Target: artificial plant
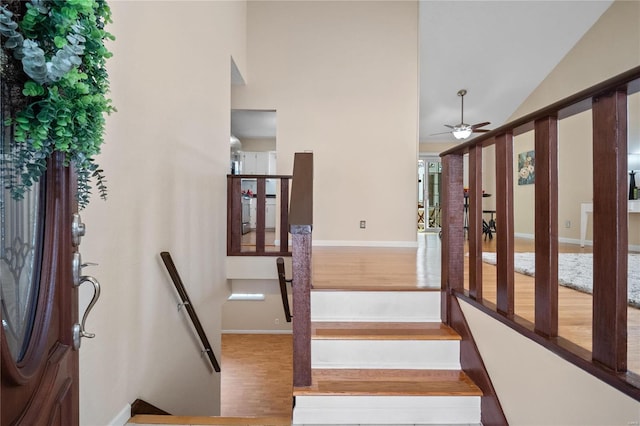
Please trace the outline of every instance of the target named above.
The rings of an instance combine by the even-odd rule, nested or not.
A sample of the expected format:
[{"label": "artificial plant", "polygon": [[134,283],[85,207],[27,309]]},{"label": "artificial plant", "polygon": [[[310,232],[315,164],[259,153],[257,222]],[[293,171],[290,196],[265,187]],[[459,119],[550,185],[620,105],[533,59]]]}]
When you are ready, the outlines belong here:
[{"label": "artificial plant", "polygon": [[5,119],[3,133],[9,141],[9,158],[2,169],[14,198],[21,199],[24,194],[44,173],[48,157],[55,151],[64,153],[67,166],[73,164],[78,174],[78,201],[81,208],[87,205],[91,192],[91,180],[95,178],[100,197],[105,198],[107,191],[103,171],[94,160],[103,142],[105,115],[115,110],[107,96],[109,84],[105,63],[111,55],[104,42],[114,37],[103,28],[111,19],[110,9],[104,0],[32,0],[28,2],[3,0],[0,6],[0,79],[2,83],[2,112]]}]

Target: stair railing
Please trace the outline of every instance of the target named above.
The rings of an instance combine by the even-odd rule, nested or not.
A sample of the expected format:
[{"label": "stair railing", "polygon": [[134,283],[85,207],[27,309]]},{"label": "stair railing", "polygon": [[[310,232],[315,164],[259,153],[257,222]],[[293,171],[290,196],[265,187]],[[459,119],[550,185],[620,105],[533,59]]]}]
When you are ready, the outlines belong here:
[{"label": "stair railing", "polygon": [[293,179],[289,220],[290,232],[292,236],[292,279],[293,309],[295,316],[292,326],[293,332],[293,386],[298,387],[311,386],[311,330],[310,307],[311,269],[313,206],[313,153],[306,152],[304,153],[296,153],[294,159]]},{"label": "stair railing", "polygon": [[286,279],[284,260],[281,256],[276,261],[277,269],[278,273],[280,292],[284,311],[286,322],[292,322],[292,317],[289,304],[287,287],[287,283],[292,283],[293,279]]},{"label": "stair railing", "polygon": [[[451,326],[451,297],[462,299],[635,399],[640,401],[640,376],[627,371],[627,261],[628,242],[627,127],[627,96],[640,91],[640,66],[484,134],[442,153],[443,176],[442,245],[442,320]],[[592,110],[593,142],[593,204],[593,266],[592,351],[588,352],[558,335],[558,120]],[[535,134],[535,317],[534,324],[514,314],[514,256],[513,137],[532,130]],[[497,245],[496,305],[483,299],[482,254],[482,169],[483,147],[495,146]],[[464,290],[463,157],[466,153],[469,157],[469,206],[468,210],[469,290]]]},{"label": "stair railing", "polygon": [[[292,256],[289,247],[289,191],[291,176],[287,175],[227,175],[227,256]],[[271,249],[267,249],[266,238],[266,214],[267,208],[266,201],[267,197],[266,190],[267,180],[276,180],[280,182],[278,195],[279,203],[279,226],[276,222],[276,229],[280,244]],[[252,240],[250,244],[243,244],[243,236],[248,225],[243,217],[243,208],[248,209],[249,205],[243,206],[243,199],[256,203],[255,213],[255,228],[249,230],[255,235],[255,244]],[[248,179],[256,181],[256,194],[242,194],[242,181]]]},{"label": "stair railing", "polygon": [[175,265],[169,252],[161,252],[160,254],[163,261],[175,287],[179,295],[181,302],[180,306],[185,308],[198,335],[203,346],[203,352],[206,353],[215,372],[220,372],[220,367],[200,321],[197,315]]}]

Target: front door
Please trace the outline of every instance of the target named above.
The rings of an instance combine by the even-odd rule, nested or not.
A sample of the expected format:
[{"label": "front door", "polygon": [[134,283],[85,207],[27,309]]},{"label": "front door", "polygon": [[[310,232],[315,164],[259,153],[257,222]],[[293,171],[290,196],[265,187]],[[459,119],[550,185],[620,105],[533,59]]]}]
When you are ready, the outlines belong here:
[{"label": "front door", "polygon": [[[77,291],[72,270],[78,239],[72,237],[72,219],[77,206],[75,199],[75,179],[68,167],[64,167],[62,155],[54,155],[49,161],[46,177],[20,200],[15,200],[6,187],[5,181],[0,189],[0,268],[2,329],[0,346],[1,358],[0,419],[2,425],[78,425],[78,353],[74,346],[74,326],[78,321]],[[4,150],[2,161],[10,161],[10,155]]]}]

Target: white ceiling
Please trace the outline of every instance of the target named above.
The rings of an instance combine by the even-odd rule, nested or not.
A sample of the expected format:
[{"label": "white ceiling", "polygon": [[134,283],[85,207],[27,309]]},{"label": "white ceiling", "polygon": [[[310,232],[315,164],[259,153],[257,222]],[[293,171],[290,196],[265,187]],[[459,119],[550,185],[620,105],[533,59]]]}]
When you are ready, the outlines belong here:
[{"label": "white ceiling", "polygon": [[464,112],[465,123],[472,124],[489,121],[491,125],[484,127],[492,129],[506,123],[508,119],[610,5],[612,1],[420,1],[420,142],[436,141],[440,142],[455,141],[451,134],[431,136],[431,134],[448,131],[444,124],[454,125],[460,123],[460,99],[457,95],[458,90],[467,89]]},{"label": "white ceiling", "polygon": [[268,110],[231,110],[231,131],[232,135],[240,139],[276,139],[276,111]]},{"label": "white ceiling", "polygon": [[[505,122],[610,5],[613,1],[579,0],[497,1],[475,0],[466,1],[448,0],[420,1],[420,143],[456,141],[451,134],[429,136],[449,130],[443,125],[460,123],[460,99],[457,95],[458,90],[467,89],[465,100],[465,121],[468,125],[490,120],[489,128],[499,127]],[[239,138],[275,138],[276,115],[275,111],[232,111],[232,134]]]}]

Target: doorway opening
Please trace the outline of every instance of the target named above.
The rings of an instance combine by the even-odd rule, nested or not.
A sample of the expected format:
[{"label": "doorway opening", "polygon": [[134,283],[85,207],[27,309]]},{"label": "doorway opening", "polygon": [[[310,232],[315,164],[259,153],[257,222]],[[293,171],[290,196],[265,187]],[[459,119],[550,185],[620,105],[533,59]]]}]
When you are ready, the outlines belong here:
[{"label": "doorway opening", "polygon": [[437,156],[423,156],[418,161],[418,222],[417,226],[419,232],[439,232],[441,228],[441,205],[442,183],[442,167],[440,158]]}]

